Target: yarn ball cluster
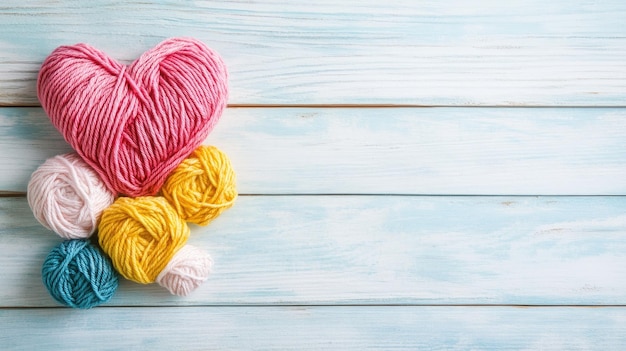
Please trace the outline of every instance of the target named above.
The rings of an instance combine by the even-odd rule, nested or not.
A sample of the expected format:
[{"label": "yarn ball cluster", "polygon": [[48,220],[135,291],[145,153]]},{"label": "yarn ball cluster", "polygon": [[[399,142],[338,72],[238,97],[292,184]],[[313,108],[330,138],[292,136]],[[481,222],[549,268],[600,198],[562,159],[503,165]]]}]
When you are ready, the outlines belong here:
[{"label": "yarn ball cluster", "polygon": [[[201,145],[225,108],[227,97],[226,69],[218,55],[196,40],[187,38],[168,39],[145,53],[128,67],[118,63],[99,51],[84,44],[57,48],[44,62],[38,80],[39,98],[50,119],[77,152],[50,158],[34,172],[28,186],[28,201],[37,220],[66,240],[53,249],[45,260],[42,271],[44,285],[55,300],[69,307],[90,308],[110,299],[117,289],[118,273],[125,278],[143,284],[156,282],[175,295],[186,296],[208,278],[213,262],[205,251],[186,244],[190,234],[189,222],[205,226],[232,205],[237,197],[235,173],[227,156],[215,147]],[[97,232],[97,247],[85,239]]]}]

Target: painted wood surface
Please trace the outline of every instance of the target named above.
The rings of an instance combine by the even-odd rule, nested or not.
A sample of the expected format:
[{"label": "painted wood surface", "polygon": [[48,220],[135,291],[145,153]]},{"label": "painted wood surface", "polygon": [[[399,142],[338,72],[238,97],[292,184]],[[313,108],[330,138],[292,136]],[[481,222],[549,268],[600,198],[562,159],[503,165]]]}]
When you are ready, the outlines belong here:
[{"label": "painted wood surface", "polygon": [[7,349],[44,349],[53,345],[62,350],[132,350],[326,350],[517,350],[623,350],[626,346],[625,307],[589,308],[439,307],[363,307],[357,306],[335,307],[211,307],[196,306],[184,308],[103,308],[87,311],[74,311],[63,309],[0,310],[0,325],[5,326],[0,336],[0,347]]},{"label": "painted wood surface", "polygon": [[[174,297],[158,286],[145,286],[125,281],[109,305],[125,306],[218,305],[295,305],[400,304],[626,305],[626,221],[626,197],[480,197],[360,196],[246,196],[240,198],[235,207],[207,227],[192,227],[191,244],[206,249],[217,263],[210,279],[193,294],[185,298]],[[32,216],[24,198],[0,198],[0,282],[0,307],[58,306],[48,295],[41,282],[40,268],[47,253],[61,241],[56,235],[40,226]]]},{"label": "painted wood surface", "polygon": [[[422,194],[575,195],[626,195],[626,108],[395,108],[337,108],[229,108],[206,142],[218,146],[229,155],[238,174],[239,191],[246,194]],[[47,158],[71,150],[40,108],[0,108],[0,175],[0,190],[24,192],[31,173]]]},{"label": "painted wood surface", "polygon": [[444,1],[389,0],[384,2],[369,0],[303,2],[275,0],[255,1],[134,1],[98,0],[89,2],[34,0],[3,0],[0,12],[0,105],[36,105],[35,80],[40,63],[56,46],[85,42],[95,45],[121,60],[130,61],[166,37],[186,35],[199,38],[220,52],[230,67],[233,104],[366,104],[477,105],[626,106],[626,4],[623,0],[593,1],[584,0]]},{"label": "painted wood surface", "polygon": [[[17,197],[0,197],[0,350],[49,349],[175,349],[310,350],[331,349],[524,350],[626,350],[626,72],[626,1],[496,1],[320,0],[314,4],[294,1],[130,1],[96,0],[88,2],[4,0],[0,6],[0,184],[0,195],[17,192]],[[186,298],[172,297],[162,288],[123,281],[111,303],[85,312],[58,307],[41,284],[40,268],[47,252],[61,240],[35,221],[23,196],[29,174],[47,158],[70,150],[42,113],[38,106],[34,84],[40,63],[57,45],[88,42],[127,63],[166,37],[182,35],[199,38],[222,54],[230,69],[231,106],[206,143],[220,146],[233,160],[242,194],[235,206],[207,228],[193,227],[190,243],[207,250],[217,262],[212,276],[198,291]],[[508,106],[543,106],[552,108],[512,108]],[[406,108],[372,108],[400,104]]]}]

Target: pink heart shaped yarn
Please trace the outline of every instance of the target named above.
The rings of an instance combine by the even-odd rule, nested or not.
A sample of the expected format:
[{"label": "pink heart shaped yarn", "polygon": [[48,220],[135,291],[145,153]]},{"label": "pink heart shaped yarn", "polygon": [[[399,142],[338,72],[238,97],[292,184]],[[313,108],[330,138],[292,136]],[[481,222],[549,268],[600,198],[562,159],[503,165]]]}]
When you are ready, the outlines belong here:
[{"label": "pink heart shaped yarn", "polygon": [[111,190],[130,196],[155,195],[170,172],[198,146],[203,142],[220,117],[227,102],[227,70],[219,55],[199,41],[189,38],[173,38],[164,41],[145,53],[128,67],[110,58],[102,52],[86,44],[58,47],[43,62],[38,79],[38,92],[39,100],[54,126],[61,132],[66,140],[99,175]]}]

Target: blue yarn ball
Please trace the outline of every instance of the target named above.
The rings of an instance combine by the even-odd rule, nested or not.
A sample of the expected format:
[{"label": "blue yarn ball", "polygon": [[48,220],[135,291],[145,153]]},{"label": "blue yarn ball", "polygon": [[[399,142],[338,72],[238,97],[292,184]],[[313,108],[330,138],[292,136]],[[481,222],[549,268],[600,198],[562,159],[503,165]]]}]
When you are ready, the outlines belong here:
[{"label": "blue yarn ball", "polygon": [[109,300],[114,294],[118,286],[118,277],[109,259],[96,247],[87,240],[69,240],[61,243],[50,252],[44,262],[42,269],[43,282],[52,297],[57,301],[67,306],[86,309],[96,306]]}]

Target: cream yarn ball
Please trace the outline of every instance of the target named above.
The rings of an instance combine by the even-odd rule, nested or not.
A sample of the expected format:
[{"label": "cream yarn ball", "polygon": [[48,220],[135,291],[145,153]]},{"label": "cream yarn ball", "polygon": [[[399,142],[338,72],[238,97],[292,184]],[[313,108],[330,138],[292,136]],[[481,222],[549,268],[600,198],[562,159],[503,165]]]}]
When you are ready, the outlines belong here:
[{"label": "cream yarn ball", "polygon": [[70,153],[49,158],[32,174],[27,191],[28,202],[36,219],[44,226],[66,239],[77,239],[90,237],[97,228],[98,222],[103,211],[113,203],[115,196],[105,185],[96,172],[76,153]]}]

